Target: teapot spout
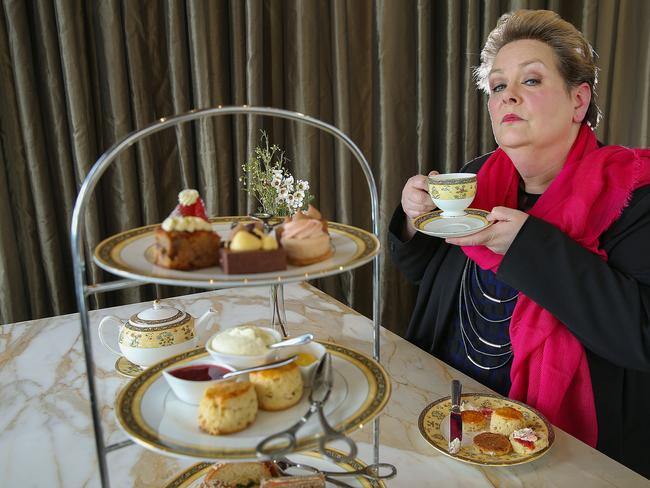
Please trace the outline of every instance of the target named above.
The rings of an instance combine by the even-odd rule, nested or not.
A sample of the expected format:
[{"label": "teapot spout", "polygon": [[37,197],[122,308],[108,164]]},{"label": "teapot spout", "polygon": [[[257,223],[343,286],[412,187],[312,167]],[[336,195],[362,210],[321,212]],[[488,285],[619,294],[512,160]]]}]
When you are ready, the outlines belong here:
[{"label": "teapot spout", "polygon": [[220,329],[219,324],[215,322],[215,321],[219,314],[216,310],[211,307],[196,321],[195,330],[200,343],[202,346],[208,338]]}]

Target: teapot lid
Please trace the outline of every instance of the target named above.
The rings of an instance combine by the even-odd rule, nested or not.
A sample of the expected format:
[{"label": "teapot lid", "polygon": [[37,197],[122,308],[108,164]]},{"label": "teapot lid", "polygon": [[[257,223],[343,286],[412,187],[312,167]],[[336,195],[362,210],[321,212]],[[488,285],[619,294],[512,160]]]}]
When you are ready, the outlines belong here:
[{"label": "teapot lid", "polygon": [[190,316],[189,314],[174,307],[164,305],[158,300],[154,300],[152,307],[142,311],[131,317],[130,321],[132,326],[143,327],[156,327],[178,325],[189,320]]}]

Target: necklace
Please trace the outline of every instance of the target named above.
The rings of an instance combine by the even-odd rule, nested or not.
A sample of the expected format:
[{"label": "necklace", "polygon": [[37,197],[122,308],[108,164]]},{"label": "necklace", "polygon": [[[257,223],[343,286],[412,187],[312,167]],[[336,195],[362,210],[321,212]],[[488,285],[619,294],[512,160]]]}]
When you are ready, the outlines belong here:
[{"label": "necklace", "polygon": [[[479,368],[485,370],[493,370],[505,366],[513,356],[511,342],[501,344],[497,344],[489,341],[480,335],[472,320],[469,305],[471,305],[475,313],[489,324],[509,325],[512,314],[504,319],[490,319],[483,314],[478,308],[471,293],[470,286],[471,276],[474,276],[479,292],[487,299],[495,303],[507,303],[512,301],[517,298],[518,294],[512,297],[505,299],[501,299],[488,295],[480,284],[476,264],[472,262],[468,258],[464,267],[460,282],[459,297],[459,322],[461,333],[461,337],[467,359],[474,365]],[[473,358],[468,349],[471,348],[475,354],[491,357],[505,357],[504,361],[494,366],[485,366]],[[498,350],[493,352],[482,350],[475,346],[470,337],[464,318],[467,317],[467,323],[473,334],[484,346]],[[471,266],[474,266],[473,274],[470,270]]]}]

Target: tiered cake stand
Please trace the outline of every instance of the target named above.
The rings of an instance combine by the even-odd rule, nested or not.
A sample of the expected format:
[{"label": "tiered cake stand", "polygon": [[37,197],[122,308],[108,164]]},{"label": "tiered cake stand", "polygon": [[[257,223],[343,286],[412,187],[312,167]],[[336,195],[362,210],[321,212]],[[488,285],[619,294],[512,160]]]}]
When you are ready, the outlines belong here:
[{"label": "tiered cake stand", "polygon": [[[105,454],[113,450],[130,445],[131,441],[105,446],[95,383],[95,369],[93,359],[87,299],[89,295],[137,286],[148,283],[197,286],[208,289],[230,288],[236,286],[272,285],[272,293],[277,293],[277,287],[284,283],[297,282],[340,273],[373,261],[373,357],[378,362],[380,358],[379,302],[380,291],[378,245],[375,252],[346,266],[335,267],[313,274],[296,272],[270,278],[265,278],[253,275],[237,279],[199,279],[191,282],[171,276],[160,276],[130,271],[128,265],[123,269],[119,266],[101,266],[124,279],[91,285],[86,283],[86,261],[83,250],[83,230],[84,218],[93,192],[100,178],[121,153],[134,144],[152,134],[183,123],[223,115],[256,115],[277,117],[294,121],[318,128],[332,135],[351,151],[364,173],[370,194],[371,208],[372,237],[377,244],[379,214],[377,188],[368,163],[355,143],[336,127],[300,113],[266,107],[234,106],[191,111],[184,114],[162,118],[148,126],[128,135],[114,145],[101,156],[93,166],[82,184],[74,208],[71,226],[71,241],[76,295],[80,319],[96,446],[102,486],[109,487],[109,478]],[[374,463],[379,462],[379,419],[375,418],[373,426]]]}]

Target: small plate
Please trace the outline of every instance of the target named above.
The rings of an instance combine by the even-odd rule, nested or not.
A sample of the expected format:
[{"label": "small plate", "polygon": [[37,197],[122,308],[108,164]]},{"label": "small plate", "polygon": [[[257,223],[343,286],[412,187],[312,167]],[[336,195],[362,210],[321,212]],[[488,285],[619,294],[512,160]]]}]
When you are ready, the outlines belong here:
[{"label": "small plate", "polygon": [[[343,471],[352,471],[365,468],[366,464],[359,459],[355,459],[349,462],[333,461],[323,457],[320,453],[313,451],[306,451],[288,456],[290,460],[310,465],[322,470]],[[205,475],[211,470],[213,463],[208,463],[204,462],[193,465],[177,476],[166,485],[165,488],[199,488]],[[336,478],[347,483],[350,487],[377,488],[385,488],[386,486],[384,482],[380,480],[369,479],[359,476],[357,477],[348,477]],[[342,458],[343,453],[337,449],[328,448],[329,453],[334,458]],[[327,482],[326,487],[329,488],[336,485]]]},{"label": "small plate", "polygon": [[134,378],[145,370],[143,368],[133,363],[123,356],[119,356],[121,357],[116,361],[115,366],[116,371],[122,375],[130,378]]},{"label": "small plate", "polygon": [[472,439],[477,433],[464,433],[460,452],[456,455],[450,455],[448,451],[449,427],[449,414],[451,406],[451,401],[449,396],[440,399],[430,404],[421,412],[418,422],[419,431],[425,440],[433,447],[440,452],[455,459],[469,463],[487,466],[508,466],[526,463],[534,460],[545,454],[550,448],[554,442],[555,436],[553,427],[539,411],[523,403],[494,394],[475,394],[470,393],[462,395],[462,401],[467,402],[479,408],[487,408],[494,409],[504,407],[511,407],[520,411],[524,416],[526,426],[536,431],[545,433],[548,440],[548,446],[541,450],[528,455],[520,455],[513,451],[503,456],[493,456],[481,452],[473,446]]},{"label": "small plate", "polygon": [[418,231],[431,236],[443,238],[468,236],[478,232],[490,226],[492,222],[488,221],[486,217],[490,213],[484,210],[467,208],[465,211],[467,215],[454,217],[442,217],[442,210],[437,210],[420,215],[413,220],[413,224]]}]

